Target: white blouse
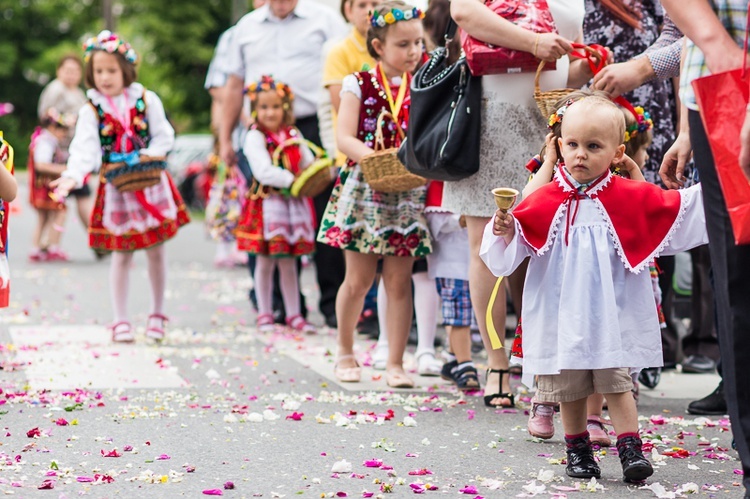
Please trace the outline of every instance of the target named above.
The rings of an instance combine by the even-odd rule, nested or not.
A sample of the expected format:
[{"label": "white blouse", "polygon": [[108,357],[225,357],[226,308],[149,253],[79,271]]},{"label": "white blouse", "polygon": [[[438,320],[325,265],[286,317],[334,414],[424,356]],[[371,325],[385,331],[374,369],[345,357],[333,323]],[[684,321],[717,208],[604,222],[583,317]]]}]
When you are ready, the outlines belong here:
[{"label": "white blouse", "polygon": [[[102,157],[102,151],[99,134],[99,118],[94,108],[89,105],[84,105],[79,112],[74,137],[70,145],[67,167],[62,176],[76,180],[76,187],[82,187],[85,176],[101,167]],[[174,144],[174,130],[166,117],[162,103],[158,96],[152,91],[146,91],[145,99],[146,105],[146,116],[149,126],[150,140],[149,147],[140,150],[140,154],[151,156],[166,156]],[[123,94],[112,99],[120,116],[125,116],[135,105],[137,100],[143,95],[144,87],[138,83],[134,83],[124,89]],[[94,105],[101,105],[105,113],[111,113],[112,110],[106,97],[95,89],[89,89],[87,95]]]},{"label": "white blouse", "polygon": [[[523,381],[530,387],[536,374],[557,374],[563,369],[647,368],[661,366],[663,362],[659,322],[649,272],[634,273],[626,269],[617,252],[607,223],[592,199],[586,197],[580,200],[578,211],[569,233],[569,245],[564,242],[564,228],[560,227],[551,247],[539,257],[520,235],[517,220],[515,234],[510,244],[492,233],[493,220],[486,226],[480,250],[480,256],[495,276],[511,274],[525,258],[531,257],[523,292]],[[680,191],[685,211],[679,226],[661,254],[671,255],[708,242],[700,184]]]},{"label": "white blouse", "polygon": [[[268,151],[266,144],[266,139],[263,133],[257,130],[251,130],[246,135],[243,147],[243,151],[250,165],[253,176],[260,184],[271,187],[280,188],[287,188],[291,186],[295,179],[294,174],[286,169],[273,165],[271,156]],[[301,158],[299,167],[301,171],[314,161],[314,156],[308,147],[300,146]]]}]

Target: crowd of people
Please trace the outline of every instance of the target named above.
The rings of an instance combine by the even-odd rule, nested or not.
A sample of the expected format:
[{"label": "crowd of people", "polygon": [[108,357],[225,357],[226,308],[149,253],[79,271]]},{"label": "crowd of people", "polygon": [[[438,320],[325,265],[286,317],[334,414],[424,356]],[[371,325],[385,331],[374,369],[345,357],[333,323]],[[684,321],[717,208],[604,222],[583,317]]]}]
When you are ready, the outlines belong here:
[{"label": "crowd of people", "polygon": [[[444,377],[462,390],[484,390],[483,404],[495,408],[515,407],[510,370],[522,370],[524,384],[535,389],[527,430],[538,438],[552,438],[555,406],[560,407],[571,478],[601,477],[591,446],[613,444],[601,413],[607,405],[626,481],[640,482],[654,473],[639,439],[636,404],[639,384],[655,388],[661,371],[681,364],[684,372],[712,372],[718,365],[723,381],[712,394],[689,405],[691,414],[730,414],[746,487],[750,484],[750,378],[740,374],[750,355],[748,307],[750,247],[736,244],[705,129],[691,83],[697,78],[742,66],[748,0],[547,0],[556,31],[537,33],[512,23],[478,0],[430,0],[426,12],[401,0],[342,0],[340,13],[312,0],[256,0],[254,9],[221,36],[207,76],[218,169],[212,224],[222,257],[235,252],[248,253],[257,330],[262,334],[282,325],[297,333],[315,333],[298,283],[302,258],[314,261],[320,294],[318,306],[327,326],[336,330],[335,379],[356,384],[363,376],[355,339],[358,326],[367,317],[378,317],[380,334],[372,360],[390,388],[411,388],[416,384],[403,365],[407,341],[416,311],[418,375]],[[69,194],[75,197],[80,218],[88,226],[90,247],[100,256],[111,253],[110,290],[114,315],[110,330],[113,342],[136,341],[127,308],[128,274],[134,250],[145,250],[153,299],[145,334],[158,342],[165,338],[166,242],[190,219],[164,161],[175,139],[159,97],[137,82],[137,52],[118,35],[105,30],[84,44],[84,65],[75,57],[64,57],[39,103],[40,126],[33,135],[30,156],[31,202],[39,214],[30,260],[66,260],[60,245]],[[455,60],[460,47],[444,37],[451,17],[467,37],[556,64],[539,77],[540,90],[571,89],[545,117],[536,105],[534,71],[483,75],[478,172],[460,181],[430,181],[411,189],[383,192],[372,187],[364,167],[382,150],[398,147],[409,124],[411,78],[433,49],[447,42]],[[690,330],[680,343],[672,312],[674,253],[690,251],[693,274]],[[504,326],[510,302],[518,319],[512,349],[494,348],[488,321]],[[296,195],[302,181],[335,165],[337,179],[312,198]],[[499,186],[523,193],[513,211],[495,208],[490,190]],[[473,360],[471,327],[477,325],[488,357],[483,381]],[[741,166],[750,180],[750,112],[742,132]],[[434,345],[439,316],[449,333],[443,361],[438,360]],[[600,48],[601,66],[577,55],[579,43]],[[100,178],[94,197],[87,185],[92,173]],[[88,91],[78,88],[83,74]]]}]

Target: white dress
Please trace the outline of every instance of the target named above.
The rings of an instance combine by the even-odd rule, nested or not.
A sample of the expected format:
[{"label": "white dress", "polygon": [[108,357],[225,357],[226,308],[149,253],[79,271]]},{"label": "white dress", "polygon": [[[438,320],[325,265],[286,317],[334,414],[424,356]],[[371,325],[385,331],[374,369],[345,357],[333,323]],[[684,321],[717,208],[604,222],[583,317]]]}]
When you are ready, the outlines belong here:
[{"label": "white dress", "polygon": [[[530,387],[534,376],[557,374],[564,369],[642,368],[659,366],[663,363],[659,323],[649,271],[634,273],[627,269],[615,248],[610,228],[595,201],[584,196],[569,232],[569,244],[564,244],[565,216],[556,218],[557,233],[548,249],[539,257],[519,233],[519,225],[516,220],[516,232],[510,244],[492,234],[492,221],[485,230],[479,255],[496,276],[509,275],[526,257],[531,257],[523,292],[523,382]],[[681,191],[681,218],[676,229],[660,254],[671,255],[708,242],[700,185]]]},{"label": "white dress", "polygon": [[[496,187],[511,187],[521,191],[527,182],[529,174],[525,167],[527,161],[541,150],[546,133],[546,120],[542,118],[533,97],[535,73],[489,75],[482,78],[483,89],[479,169],[477,173],[463,180],[445,183],[442,206],[454,213],[473,216],[491,217],[496,210],[490,190]],[[585,8],[583,0],[547,0],[559,34],[572,42],[581,35]],[[558,58],[555,71],[542,71],[540,82],[541,91],[566,88],[569,66],[568,57]]]}]

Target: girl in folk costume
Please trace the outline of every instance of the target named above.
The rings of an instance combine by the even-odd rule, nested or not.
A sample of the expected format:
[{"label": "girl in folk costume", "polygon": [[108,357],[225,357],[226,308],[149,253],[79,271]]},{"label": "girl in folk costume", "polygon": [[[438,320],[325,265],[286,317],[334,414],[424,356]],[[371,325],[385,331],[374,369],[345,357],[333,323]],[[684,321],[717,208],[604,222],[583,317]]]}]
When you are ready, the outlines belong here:
[{"label": "girl in folk costume", "polygon": [[28,165],[30,189],[30,203],[38,212],[38,221],[33,238],[33,246],[28,258],[32,261],[68,261],[67,256],[59,246],[66,218],[66,208],[64,202],[53,198],[50,183],[64,172],[68,154],[62,143],[68,136],[69,130],[75,123],[75,116],[63,115],[54,108],[49,108],[41,121],[41,126],[36,129],[31,138]]},{"label": "girl in folk costume", "polygon": [[113,251],[110,272],[110,288],[115,318],[110,328],[113,342],[131,342],[135,339],[132,326],[128,319],[127,300],[130,267],[135,250],[146,250],[152,295],[152,311],[147,320],[146,336],[155,340],[163,340],[167,318],[162,314],[166,283],[166,253],[162,243],[175,236],[179,227],[189,222],[184,204],[168,172],[164,160],[174,141],[174,131],[166,118],[162,104],[157,95],[136,82],[136,52],[116,34],[105,30],[85,43],[85,78],[89,103],[80,110],[66,171],[52,185],[60,196],[65,196],[75,187],[81,187],[86,174],[100,169],[100,182],[89,228],[89,244],[93,250]]},{"label": "girl in folk costume", "polygon": [[[255,181],[236,232],[239,249],[257,256],[254,278],[258,307],[257,326],[260,331],[271,331],[275,328],[272,309],[273,273],[278,266],[280,281],[280,287],[287,315],[286,320],[288,326],[295,331],[314,334],[315,328],[305,320],[301,314],[297,268],[297,259],[314,251],[315,230],[313,209],[310,198],[289,197],[289,188],[302,171],[313,163],[314,158],[301,133],[293,126],[294,118],[292,107],[294,95],[287,85],[268,76],[262,76],[260,80],[248,86],[247,92],[255,122],[244,141],[243,151],[249,162]],[[274,164],[274,156],[278,157],[278,165]]]},{"label": "girl in folk costume", "polygon": [[7,307],[9,303],[10,279],[8,261],[8,231],[9,203],[14,200],[17,194],[17,184],[14,177],[13,148],[3,138],[2,130],[0,133],[0,308]]},{"label": "girl in folk costume", "polygon": [[625,481],[640,481],[654,473],[651,465],[642,454],[631,372],[662,364],[661,337],[650,276],[646,270],[655,256],[683,251],[707,241],[706,225],[700,186],[677,191],[664,191],[651,184],[613,176],[609,168],[624,161],[625,120],[621,110],[608,99],[592,95],[569,105],[562,122],[562,137],[558,140],[564,164],[556,171],[555,178],[522,201],[511,214],[498,211],[485,230],[479,255],[495,275],[507,275],[530,256],[524,291],[523,326],[524,383],[528,385],[537,374],[538,397],[546,402],[559,402],[568,454],[566,474],[579,478],[600,477],[601,471],[593,456],[586,415],[588,395],[604,393],[618,438],[617,445]]},{"label": "girl in folk costume", "polygon": [[[389,353],[386,365],[386,381],[390,387],[411,387],[414,383],[403,370],[403,358],[412,314],[411,271],[414,258],[428,255],[432,249],[424,213],[425,187],[398,193],[382,193],[373,190],[365,181],[358,162],[373,151],[377,122],[381,113],[388,112],[405,128],[408,122],[410,74],[421,60],[423,48],[422,12],[400,1],[388,1],[379,6],[373,13],[367,39],[368,49],[379,62],[372,70],[349,75],[343,80],[337,137],[339,149],[348,156],[347,166],[342,171],[329,201],[318,235],[318,241],[345,250],[346,270],[345,279],[337,295],[336,312],[338,324],[338,351],[334,373],[339,381],[356,382],[361,379],[361,370],[353,352],[354,330],[368,290],[376,274],[378,259],[383,258],[382,276],[389,297],[387,319],[389,339]],[[398,146],[399,140],[395,124],[388,120],[384,131],[385,147]]]}]

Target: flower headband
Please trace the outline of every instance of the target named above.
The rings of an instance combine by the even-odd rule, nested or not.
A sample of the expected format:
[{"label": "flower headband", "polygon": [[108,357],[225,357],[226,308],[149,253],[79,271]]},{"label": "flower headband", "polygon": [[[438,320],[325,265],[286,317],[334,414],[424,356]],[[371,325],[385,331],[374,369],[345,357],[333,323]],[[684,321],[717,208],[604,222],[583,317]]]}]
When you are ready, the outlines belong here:
[{"label": "flower headband", "polygon": [[393,8],[384,14],[376,10],[370,13],[370,23],[372,27],[376,28],[380,27],[381,28],[386,26],[403,20],[407,21],[413,19],[423,19],[426,15],[419,9],[415,7],[411,9],[404,10]]},{"label": "flower headband", "polygon": [[548,128],[551,130],[555,124],[560,123],[564,115],[567,110],[572,104],[576,102],[572,99],[568,99],[563,105],[558,108],[554,114],[550,115],[548,122]]},{"label": "flower headband", "polygon": [[76,115],[72,114],[67,114],[61,113],[55,108],[49,108],[45,114],[43,121],[44,125],[55,125],[59,127],[68,128],[75,126],[76,122]]},{"label": "flower headband", "polygon": [[645,132],[653,128],[653,121],[649,112],[645,111],[640,105],[628,110],[634,115],[636,122],[627,127],[624,139],[627,142],[635,137],[639,133]]},{"label": "flower headband", "polygon": [[259,92],[268,91],[275,91],[282,99],[286,98],[290,101],[294,99],[294,94],[289,86],[281,81],[275,80],[269,75],[263,75],[259,80],[250,84],[246,87],[245,92],[248,96],[251,102],[255,102]]},{"label": "flower headband", "polygon": [[134,49],[125,41],[116,34],[108,30],[103,30],[95,37],[89,38],[83,45],[85,62],[89,61],[94,51],[100,50],[111,54],[120,53],[129,62],[133,64],[137,61],[137,55]]}]

